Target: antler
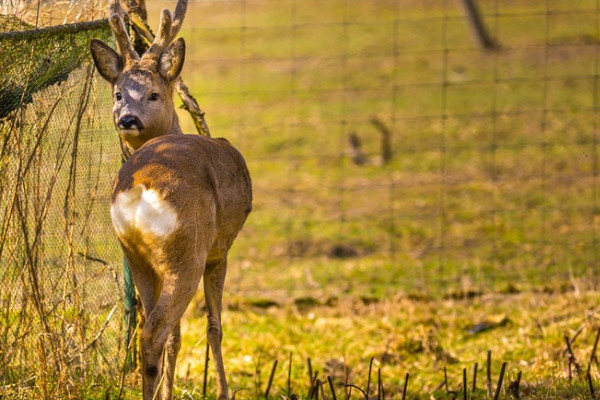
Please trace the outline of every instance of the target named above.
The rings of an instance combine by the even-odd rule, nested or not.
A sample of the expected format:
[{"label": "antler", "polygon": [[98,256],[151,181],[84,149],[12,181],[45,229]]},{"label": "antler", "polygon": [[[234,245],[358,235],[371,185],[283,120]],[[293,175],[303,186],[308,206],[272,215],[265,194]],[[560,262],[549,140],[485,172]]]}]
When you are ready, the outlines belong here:
[{"label": "antler", "polygon": [[166,47],[170,45],[177,35],[183,22],[187,8],[188,0],[179,0],[172,16],[166,8],[162,11],[159,28],[155,38],[152,44],[144,56],[153,57],[160,56]]},{"label": "antler", "polygon": [[[172,16],[168,10],[163,10],[161,16],[160,23],[156,37],[148,50],[144,53],[143,58],[153,59],[160,56],[166,47],[168,47],[178,34],[184,19],[188,4],[188,0],[179,0]],[[140,60],[139,56],[136,52],[130,40],[126,30],[124,21],[127,15],[123,9],[119,0],[111,0],[109,7],[109,22],[116,40],[117,52],[126,60]]]},{"label": "antler", "polygon": [[120,3],[120,0],[112,0],[109,6],[109,23],[110,25],[116,40],[117,48],[118,53],[127,60],[139,60],[139,56],[135,51],[130,41],[126,30],[124,21],[125,13]]}]

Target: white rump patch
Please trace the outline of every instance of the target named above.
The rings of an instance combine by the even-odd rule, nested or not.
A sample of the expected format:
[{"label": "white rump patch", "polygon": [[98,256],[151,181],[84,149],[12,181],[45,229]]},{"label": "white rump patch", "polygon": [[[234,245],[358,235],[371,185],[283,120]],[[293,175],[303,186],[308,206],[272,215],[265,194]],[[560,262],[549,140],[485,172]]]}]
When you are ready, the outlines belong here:
[{"label": "white rump patch", "polygon": [[123,236],[129,233],[137,231],[145,235],[147,234],[157,237],[166,237],[176,229],[178,224],[177,219],[177,215],[170,204],[160,197],[158,192],[152,189],[148,189],[143,185],[139,185],[129,190],[119,193],[115,199],[111,206],[111,218],[114,226],[119,235]]}]

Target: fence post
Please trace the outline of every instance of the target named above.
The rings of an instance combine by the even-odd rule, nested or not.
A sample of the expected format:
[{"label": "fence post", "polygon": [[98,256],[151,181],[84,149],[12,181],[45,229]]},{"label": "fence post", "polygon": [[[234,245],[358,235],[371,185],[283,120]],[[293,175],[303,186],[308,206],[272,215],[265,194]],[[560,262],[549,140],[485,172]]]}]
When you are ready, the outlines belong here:
[{"label": "fence post", "polygon": [[136,337],[137,318],[136,307],[137,303],[134,285],[129,265],[127,260],[124,256],[123,261],[124,291],[125,321],[126,327],[125,343],[127,355],[126,368],[128,371],[135,370],[137,366]]}]

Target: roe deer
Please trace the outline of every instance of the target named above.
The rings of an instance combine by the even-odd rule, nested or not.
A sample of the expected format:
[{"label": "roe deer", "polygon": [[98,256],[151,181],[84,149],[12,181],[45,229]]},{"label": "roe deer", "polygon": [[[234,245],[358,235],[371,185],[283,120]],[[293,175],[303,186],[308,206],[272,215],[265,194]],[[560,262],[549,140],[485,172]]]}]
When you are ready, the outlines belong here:
[{"label": "roe deer", "polygon": [[171,399],[176,360],[180,345],[180,320],[203,277],[205,299],[208,316],[207,339],[212,351],[217,374],[217,394],[219,399],[228,399],[228,390],[221,351],[222,330],[221,325],[222,295],[229,249],[251,210],[252,196],[251,182],[248,170],[241,154],[224,139],[182,134],[172,100],[173,86],[180,73],[184,59],[185,46],[183,39],[173,40],[179,31],[187,6],[187,0],[179,0],[172,18],[168,10],[163,10],[157,36],[148,50],[140,58],[133,48],[126,33],[121,6],[117,0],[112,0],[109,21],[116,39],[117,52],[99,40],[92,40],[90,46],[95,64],[102,77],[111,83],[114,97],[113,118],[122,141],[124,156],[127,160],[119,172],[114,184],[111,207],[111,218],[117,235],[129,264],[143,307],[145,319],[141,334],[143,399]]}]

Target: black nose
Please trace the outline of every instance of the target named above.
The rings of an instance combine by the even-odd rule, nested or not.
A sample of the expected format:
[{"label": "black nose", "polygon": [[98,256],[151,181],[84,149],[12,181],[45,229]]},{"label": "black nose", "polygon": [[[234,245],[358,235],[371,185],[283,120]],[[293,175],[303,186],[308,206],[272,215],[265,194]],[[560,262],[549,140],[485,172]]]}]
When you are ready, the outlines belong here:
[{"label": "black nose", "polygon": [[118,125],[120,129],[142,129],[142,126],[141,122],[138,117],[130,115],[127,115],[122,117],[119,121]]}]

